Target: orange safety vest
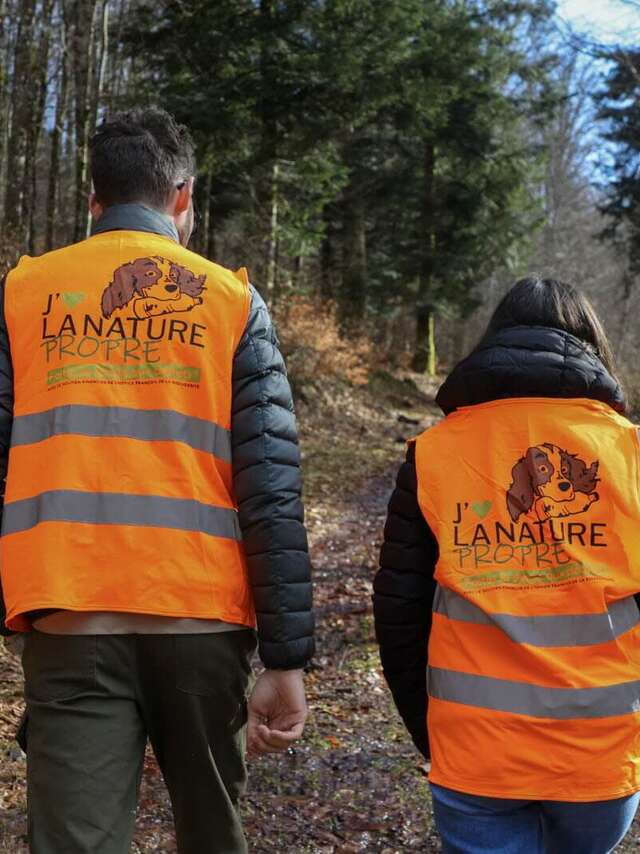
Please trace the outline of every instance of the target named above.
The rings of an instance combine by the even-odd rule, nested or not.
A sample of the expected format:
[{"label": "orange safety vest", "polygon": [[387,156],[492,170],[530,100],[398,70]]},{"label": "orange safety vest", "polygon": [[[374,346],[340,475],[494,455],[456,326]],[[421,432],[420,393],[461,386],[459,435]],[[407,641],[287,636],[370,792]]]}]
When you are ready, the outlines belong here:
[{"label": "orange safety vest", "polygon": [[14,416],[0,545],[0,567],[9,628],[23,632],[30,628],[27,612],[43,609],[125,612],[223,620],[253,627],[255,618],[232,487],[230,430],[233,356],[247,323],[250,299],[246,270],[235,274],[191,252],[166,237],[132,231],[110,231],[38,258],[23,258],[6,280],[5,311],[14,371]]},{"label": "orange safety vest", "polygon": [[431,782],[462,792],[492,797],[589,801],[621,797],[640,790],[640,615],[633,595],[640,591],[640,545],[639,444],[635,426],[604,404],[593,400],[506,399],[458,410],[415,440],[419,506],[439,545],[433,620],[428,652],[428,727],[432,756]]}]

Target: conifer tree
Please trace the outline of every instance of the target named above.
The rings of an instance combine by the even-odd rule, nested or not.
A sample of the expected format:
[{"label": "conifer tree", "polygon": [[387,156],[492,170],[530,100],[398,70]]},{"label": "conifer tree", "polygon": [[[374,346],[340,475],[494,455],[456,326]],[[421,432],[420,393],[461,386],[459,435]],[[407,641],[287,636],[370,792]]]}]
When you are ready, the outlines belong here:
[{"label": "conifer tree", "polygon": [[631,273],[640,273],[640,50],[619,52],[611,56],[613,65],[606,82],[606,87],[600,98],[601,109],[599,115],[605,127],[604,137],[611,145],[611,165],[606,169],[608,181],[608,199],[601,210],[610,218],[603,235],[622,245],[628,254]]}]

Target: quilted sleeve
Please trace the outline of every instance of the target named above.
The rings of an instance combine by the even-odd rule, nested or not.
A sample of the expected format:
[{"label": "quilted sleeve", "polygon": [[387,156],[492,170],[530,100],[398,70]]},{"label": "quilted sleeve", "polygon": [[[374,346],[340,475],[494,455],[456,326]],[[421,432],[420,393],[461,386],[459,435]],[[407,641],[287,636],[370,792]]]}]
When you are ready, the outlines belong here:
[{"label": "quilted sleeve", "polygon": [[[4,308],[6,277],[0,283],[0,519],[4,502],[4,496],[9,454],[11,432],[13,420],[13,371]],[[2,585],[0,580],[0,635],[7,635],[12,633],[4,627],[4,622],[6,613],[2,590]]]},{"label": "quilted sleeve", "polygon": [[415,447],[410,445],[405,462],[400,468],[389,505],[379,568],[374,580],[374,614],[376,631],[384,674],[399,712],[417,748],[428,758],[429,750],[426,720],[427,708],[427,688],[426,683],[427,649],[436,583],[433,576],[438,556],[437,543],[421,512],[417,498],[417,482],[415,462]]},{"label": "quilted sleeve", "polygon": [[251,286],[251,305],[246,329],[236,351],[233,370],[232,438],[233,484],[257,616],[260,657],[268,669],[292,669],[304,667],[314,653],[311,575],[301,493],[300,457],[292,397],[284,362],[266,305],[256,290]]}]

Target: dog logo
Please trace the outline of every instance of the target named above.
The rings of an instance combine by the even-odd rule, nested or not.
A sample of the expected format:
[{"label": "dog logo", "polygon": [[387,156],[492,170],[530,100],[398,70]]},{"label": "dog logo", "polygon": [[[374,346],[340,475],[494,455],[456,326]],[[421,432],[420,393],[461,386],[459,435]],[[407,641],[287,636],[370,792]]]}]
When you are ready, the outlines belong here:
[{"label": "dog logo", "polygon": [[197,276],[186,268],[159,256],[138,258],[115,269],[112,280],[103,292],[101,304],[103,316],[108,320],[115,310],[127,307],[132,301],[132,310],[135,317],[140,319],[179,312],[186,312],[203,303],[202,293],[206,279],[205,275]]},{"label": "dog logo", "polygon": [[512,469],[512,483],[507,492],[507,506],[512,520],[516,522],[521,515],[533,512],[539,521],[583,513],[599,498],[596,490],[599,461],[593,461],[589,467],[575,455],[549,443],[529,448]]}]

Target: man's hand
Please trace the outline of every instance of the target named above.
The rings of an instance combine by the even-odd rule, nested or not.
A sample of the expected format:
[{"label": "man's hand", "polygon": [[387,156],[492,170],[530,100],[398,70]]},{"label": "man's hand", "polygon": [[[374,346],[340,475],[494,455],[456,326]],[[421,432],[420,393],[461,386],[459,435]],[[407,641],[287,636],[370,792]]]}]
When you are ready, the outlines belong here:
[{"label": "man's hand", "polygon": [[17,634],[6,636],[3,638],[5,649],[12,655],[16,657],[21,657],[24,647],[25,637],[24,633],[17,633]]},{"label": "man's hand", "polygon": [[269,752],[283,752],[301,737],[308,712],[305,696],[302,670],[267,670],[258,677],[250,698],[248,708],[248,720],[247,749],[249,754],[256,755]]}]

